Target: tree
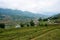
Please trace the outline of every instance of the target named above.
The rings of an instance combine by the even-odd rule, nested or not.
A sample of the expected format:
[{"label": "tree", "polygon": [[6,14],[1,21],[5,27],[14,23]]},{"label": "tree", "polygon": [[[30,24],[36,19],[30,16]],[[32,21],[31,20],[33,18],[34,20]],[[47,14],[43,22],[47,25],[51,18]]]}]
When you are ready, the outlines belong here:
[{"label": "tree", "polygon": [[39,18],[38,21],[42,21],[42,18]]},{"label": "tree", "polygon": [[43,21],[48,21],[48,19],[43,19]]},{"label": "tree", "polygon": [[0,26],[0,28],[5,28],[5,24],[1,23]]},{"label": "tree", "polygon": [[31,27],[32,26],[34,26],[35,25],[32,19],[30,22]]},{"label": "tree", "polygon": [[24,24],[21,23],[20,26],[23,27],[24,27]]},{"label": "tree", "polygon": [[27,27],[29,27],[29,24],[27,24]]}]

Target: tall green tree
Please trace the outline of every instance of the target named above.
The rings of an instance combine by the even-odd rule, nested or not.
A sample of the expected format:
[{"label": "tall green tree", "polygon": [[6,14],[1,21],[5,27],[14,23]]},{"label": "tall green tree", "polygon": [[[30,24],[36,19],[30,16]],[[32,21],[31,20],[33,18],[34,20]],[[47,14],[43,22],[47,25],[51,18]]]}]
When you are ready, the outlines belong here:
[{"label": "tall green tree", "polygon": [[30,22],[31,27],[32,26],[34,26],[35,25],[32,19]]},{"label": "tall green tree", "polygon": [[0,28],[5,28],[5,24],[1,23],[0,26]]},{"label": "tall green tree", "polygon": [[42,21],[42,18],[39,18],[38,21]]}]

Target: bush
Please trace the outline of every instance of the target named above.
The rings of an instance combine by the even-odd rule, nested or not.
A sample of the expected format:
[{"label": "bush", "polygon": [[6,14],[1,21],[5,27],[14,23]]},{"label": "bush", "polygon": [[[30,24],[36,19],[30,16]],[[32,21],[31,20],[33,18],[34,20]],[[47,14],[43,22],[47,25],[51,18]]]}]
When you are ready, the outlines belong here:
[{"label": "bush", "polygon": [[38,21],[42,21],[42,18],[39,18]]},{"label": "bush", "polygon": [[43,21],[48,21],[48,19],[43,19]]},{"label": "bush", "polygon": [[32,26],[34,26],[35,25],[32,19],[30,22],[31,27]]},{"label": "bush", "polygon": [[46,24],[39,24],[39,26],[49,26]]},{"label": "bush", "polygon": [[0,28],[5,28],[5,24],[1,23],[0,26]]},{"label": "bush", "polygon": [[44,24],[39,24],[39,26],[44,26]]},{"label": "bush", "polygon": [[20,26],[23,27],[24,27],[24,24],[21,23]]},{"label": "bush", "polygon": [[48,26],[46,23],[45,26]]},{"label": "bush", "polygon": [[29,24],[27,24],[27,27],[29,27]]}]

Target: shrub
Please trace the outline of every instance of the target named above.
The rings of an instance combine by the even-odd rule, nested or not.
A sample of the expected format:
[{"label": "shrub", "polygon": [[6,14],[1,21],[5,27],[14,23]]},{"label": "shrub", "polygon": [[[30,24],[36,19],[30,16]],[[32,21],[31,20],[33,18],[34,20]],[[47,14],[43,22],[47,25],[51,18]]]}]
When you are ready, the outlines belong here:
[{"label": "shrub", "polygon": [[24,24],[21,23],[20,26],[23,27],[24,27]]},{"label": "shrub", "polygon": [[46,23],[45,26],[48,26]]},{"label": "shrub", "polygon": [[27,24],[27,27],[29,27],[29,24]]},{"label": "shrub", "polygon": [[5,24],[1,23],[0,26],[0,28],[5,28]]},{"label": "shrub", "polygon": [[39,18],[38,21],[42,21],[42,18]]},{"label": "shrub", "polygon": [[34,26],[35,25],[32,19],[30,22],[31,27],[32,26]]}]

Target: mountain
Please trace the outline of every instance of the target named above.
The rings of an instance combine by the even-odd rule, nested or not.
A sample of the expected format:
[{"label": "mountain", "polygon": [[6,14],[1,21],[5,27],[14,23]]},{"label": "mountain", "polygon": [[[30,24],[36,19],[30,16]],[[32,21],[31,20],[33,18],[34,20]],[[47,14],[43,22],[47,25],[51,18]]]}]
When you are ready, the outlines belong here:
[{"label": "mountain", "polygon": [[50,17],[48,18],[51,19],[55,20],[60,19],[60,13],[54,15]]},{"label": "mountain", "polygon": [[0,16],[3,15],[8,16],[12,16],[10,17],[16,18],[14,17],[19,18],[19,17],[22,18],[20,17],[29,18],[39,18],[40,17],[45,18],[47,16],[40,14],[35,14],[31,12],[18,10],[6,9],[0,8]]},{"label": "mountain", "polygon": [[18,10],[6,9],[0,8],[0,20],[7,21],[5,20],[14,21],[18,21],[22,22],[29,21],[32,19],[35,19],[33,20],[40,18],[47,18],[47,16],[42,14],[37,14],[36,12],[36,14],[31,12]]},{"label": "mountain", "polygon": [[53,18],[58,19],[60,19],[60,13],[58,14],[53,16]]}]

